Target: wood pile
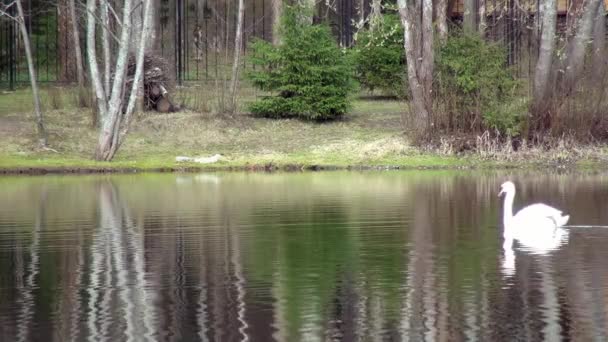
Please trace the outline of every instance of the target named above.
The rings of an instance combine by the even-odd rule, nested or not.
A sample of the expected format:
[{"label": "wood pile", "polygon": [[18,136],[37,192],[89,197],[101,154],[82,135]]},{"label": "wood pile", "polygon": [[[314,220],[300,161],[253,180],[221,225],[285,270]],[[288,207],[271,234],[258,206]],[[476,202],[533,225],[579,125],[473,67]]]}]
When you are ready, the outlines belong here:
[{"label": "wood pile", "polygon": [[[170,75],[169,66],[167,62],[163,57],[155,55],[145,55],[143,69],[144,69],[143,82],[143,102],[145,110],[154,110],[165,113],[172,112],[179,110],[177,106],[173,104],[170,98],[170,94],[173,88],[174,83],[173,79]],[[127,89],[131,88],[136,69],[136,59],[132,55],[129,60],[127,71]]]}]

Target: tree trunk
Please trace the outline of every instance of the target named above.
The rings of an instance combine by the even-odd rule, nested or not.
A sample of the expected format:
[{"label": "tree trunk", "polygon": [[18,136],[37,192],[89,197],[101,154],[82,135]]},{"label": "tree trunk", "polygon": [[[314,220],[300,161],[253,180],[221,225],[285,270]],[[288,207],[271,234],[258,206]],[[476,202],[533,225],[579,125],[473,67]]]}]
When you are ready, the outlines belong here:
[{"label": "tree trunk", "polygon": [[359,22],[361,26],[365,21],[366,18],[365,13],[365,0],[358,0],[357,3],[357,9],[359,18]]},{"label": "tree trunk", "polygon": [[457,4],[458,0],[447,0],[448,4],[447,5],[447,18],[451,20],[455,8]]},{"label": "tree trunk", "polygon": [[58,81],[67,83],[76,81],[77,77],[76,64],[73,42],[73,33],[74,27],[73,18],[71,14],[70,5],[71,0],[59,0],[57,3],[57,45],[59,73]]},{"label": "tree trunk", "polygon": [[604,0],[587,0],[584,6],[577,25],[576,32],[569,44],[568,49],[568,54],[566,58],[566,65],[564,69],[564,75],[562,87],[563,95],[567,95],[572,91],[575,86],[577,81],[580,77],[583,67],[585,54],[590,41],[593,28],[593,20],[596,18],[599,5]]},{"label": "tree trunk", "polygon": [[77,80],[80,88],[84,87],[84,70],[82,58],[82,51],[80,43],[79,29],[78,24],[78,18],[76,12],[75,0],[69,0],[70,13],[72,25],[72,29],[74,45],[74,53],[76,56]]},{"label": "tree trunk", "polygon": [[111,23],[110,25],[109,6],[106,1],[101,1],[101,15],[102,45],[104,65],[104,76],[103,80],[105,89],[106,91],[106,95],[109,95],[110,89],[110,83],[112,70],[111,66],[112,66],[111,54],[110,35]]},{"label": "tree trunk", "polygon": [[281,22],[283,7],[283,0],[272,0],[272,13],[273,17],[272,30],[272,41],[273,45],[278,46],[281,42]]},{"label": "tree trunk", "polygon": [[475,0],[464,0],[463,26],[464,31],[470,34],[477,31],[477,1]]},{"label": "tree trunk", "polygon": [[486,16],[486,0],[478,0],[479,2],[479,23],[478,27],[480,37],[485,37],[486,27],[487,29]]},{"label": "tree trunk", "polygon": [[307,23],[312,24],[314,20],[314,16],[316,11],[316,0],[299,0],[300,3],[302,8],[302,14],[303,18]]},{"label": "tree trunk", "polygon": [[[135,6],[132,11],[131,18],[131,31],[136,34],[131,34],[130,37],[129,50],[129,54],[136,54],[139,46],[139,38],[142,31],[143,25],[143,6]],[[136,0],[136,4],[140,1]]]},{"label": "tree trunk", "polygon": [[[97,160],[108,161],[112,159],[123,141],[128,129],[131,116],[134,110],[138,94],[138,87],[142,78],[145,52],[150,44],[149,37],[153,28],[153,0],[144,0],[140,3],[144,7],[135,9],[141,13],[140,29],[133,29],[132,6],[132,0],[125,0],[122,9],[121,29],[117,49],[116,63],[114,69],[106,69],[104,75],[105,88],[102,83],[95,49],[96,43],[96,19],[97,15],[96,0],[87,0],[87,40],[88,62],[90,67],[91,83],[97,97],[98,109],[101,115],[101,124],[95,156]],[[129,50],[136,50],[136,60],[135,73],[131,81],[126,78]],[[107,24],[107,18],[103,18],[106,23],[102,22],[102,41],[105,49],[110,47],[105,40],[110,34],[111,27]],[[107,0],[102,0],[101,13],[108,10]],[[104,53],[104,66],[108,66],[106,49]],[[126,82],[130,82],[130,89],[126,89]],[[106,83],[112,82],[111,87]],[[124,104],[125,98],[129,100]]]},{"label": "tree trunk", "polygon": [[374,30],[377,25],[381,22],[382,18],[382,7],[381,0],[372,0],[372,3],[370,17],[369,22],[370,20],[370,30]]},{"label": "tree trunk", "polygon": [[606,58],[606,10],[604,1],[600,1],[600,3],[595,20],[593,35],[593,47],[592,62],[594,73],[592,78],[596,80],[598,85],[605,76],[606,66],[608,62],[608,58]]},{"label": "tree trunk", "polygon": [[107,99],[105,94],[109,90],[102,85],[97,62],[96,43],[95,35],[96,29],[96,8],[97,0],[87,0],[87,56],[92,89],[96,96],[97,110],[99,116],[104,120],[107,113]]},{"label": "tree trunk", "polygon": [[540,33],[541,37],[539,53],[535,69],[533,90],[535,111],[541,110],[541,107],[546,106],[546,97],[548,93],[548,87],[555,50],[556,21],[557,17],[557,0],[542,0],[540,6],[544,9],[541,13],[541,22]]},{"label": "tree trunk", "polygon": [[436,19],[437,33],[439,41],[443,44],[447,39],[448,34],[447,17],[447,6],[448,0],[437,0],[436,7]]},{"label": "tree trunk", "polygon": [[42,147],[47,147],[47,136],[43,120],[43,116],[40,103],[39,91],[36,77],[35,66],[31,50],[30,42],[25,21],[25,17],[21,2],[21,0],[17,0],[16,3],[18,14],[17,19],[22,36],[25,50],[33,97],[35,114],[39,145]]},{"label": "tree trunk", "polygon": [[[147,2],[142,1],[141,5],[134,7],[131,16],[131,30],[132,32],[129,47],[129,55],[136,56],[141,52],[149,51],[149,49],[152,45],[149,39],[142,44],[141,43],[141,38],[143,34],[144,26],[144,13],[145,9],[144,7]],[[139,112],[143,111],[143,78],[140,76],[134,84],[135,93],[137,98],[133,103],[132,111],[136,109]],[[149,37],[149,31],[145,33]],[[131,105],[131,99],[129,99],[129,105]],[[147,30],[149,30],[148,26]]]},{"label": "tree trunk", "polygon": [[104,161],[108,161],[112,159],[116,150],[116,146],[118,143],[119,129],[123,108],[123,95],[125,80],[126,68],[128,59],[129,45],[131,33],[131,23],[130,19],[132,8],[132,0],[125,0],[123,7],[122,27],[118,45],[118,53],[110,97],[107,106],[107,111],[105,115],[102,115],[101,128],[98,140],[98,143],[95,155],[97,160]]},{"label": "tree trunk", "polygon": [[136,62],[136,70],[130,95],[125,117],[125,124],[129,123],[130,116],[134,110],[136,101],[139,96],[139,90],[143,76],[142,78],[145,52],[151,49],[149,42],[149,39],[153,30],[153,9],[152,0],[144,0],[144,6],[142,14],[143,18],[142,27],[138,44]]},{"label": "tree trunk", "polygon": [[238,86],[242,45],[243,35],[243,23],[244,13],[245,9],[244,0],[239,0],[238,5],[238,10],[237,25],[235,37],[234,59],[233,63],[232,72],[232,76],[230,88],[230,106],[229,110],[233,113],[236,111],[237,95]]},{"label": "tree trunk", "polygon": [[[432,0],[416,0],[413,6],[409,6],[405,0],[398,0],[399,11],[404,29],[404,46],[406,51],[406,55],[408,72],[408,79],[412,97],[410,111],[412,115],[411,127],[414,131],[415,137],[420,138],[425,137],[430,127],[430,120],[432,112],[433,53]],[[403,119],[404,123],[408,120]]]},{"label": "tree trunk", "polygon": [[[161,13],[162,8],[161,3],[162,0],[154,0],[153,7],[153,28],[150,34],[151,34],[150,38],[152,45],[151,49],[157,54],[161,54],[162,52],[161,46],[162,41],[161,26],[162,26],[161,17]],[[199,16],[199,20],[203,20],[203,12],[201,9],[201,16]],[[204,2],[207,0],[203,0],[203,4]]]}]

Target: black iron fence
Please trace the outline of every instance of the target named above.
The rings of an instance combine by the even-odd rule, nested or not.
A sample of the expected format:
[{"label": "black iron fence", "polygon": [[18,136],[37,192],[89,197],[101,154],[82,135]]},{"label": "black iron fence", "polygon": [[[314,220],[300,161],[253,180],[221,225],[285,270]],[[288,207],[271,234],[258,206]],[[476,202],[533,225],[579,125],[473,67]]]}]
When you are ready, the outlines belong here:
[{"label": "black iron fence", "polygon": [[[234,43],[238,0],[156,0],[157,5],[156,18],[157,33],[153,43],[154,50],[162,55],[169,61],[178,83],[193,81],[211,81],[223,78],[227,75]],[[26,14],[26,23],[30,34],[38,79],[42,82],[72,82],[76,81],[75,60],[70,17],[67,13],[68,0],[22,0]],[[489,38],[504,45],[507,51],[509,64],[516,66],[521,77],[530,73],[537,49],[538,38],[534,31],[538,0],[478,0],[484,2],[486,9],[487,34]],[[0,88],[12,88],[29,80],[22,40],[16,23],[0,16]],[[364,9],[364,17],[370,13],[371,0],[322,0],[319,5],[317,14],[320,19],[328,22],[339,44],[346,47],[353,43],[356,31],[355,24],[361,19],[360,6]],[[273,15],[272,0],[246,0],[243,48],[246,54],[248,42],[255,38],[270,40],[272,36]],[[84,4],[82,0],[76,0],[78,16],[84,22]],[[459,1],[454,12],[453,23],[457,24],[462,5]],[[77,22],[81,33],[85,32],[83,22]],[[85,49],[85,36],[81,34],[81,46]],[[563,23],[567,18],[563,12],[560,19]],[[11,0],[0,0],[6,4]],[[247,58],[242,61],[247,66]]]},{"label": "black iron fence", "polygon": [[[54,4],[42,1],[24,0],[23,5],[26,14],[25,22],[29,32],[38,79],[43,82],[52,81],[57,81],[60,67],[58,56],[60,52],[58,41],[57,8]],[[0,17],[0,86],[7,86],[13,88],[16,84],[29,81],[29,77],[23,44],[17,23],[4,17]],[[9,14],[15,17],[16,11],[14,6],[9,8]],[[1,0],[7,4],[6,0]]]},{"label": "black iron fence", "polygon": [[[234,47],[234,36],[235,32],[238,0],[157,0],[157,32],[153,47],[168,60],[173,67],[177,82],[216,80],[224,76],[229,64],[229,57]],[[37,74],[39,82],[74,82],[76,78],[73,41],[67,0],[23,0],[27,27],[30,34]],[[17,85],[29,82],[29,78],[22,40],[16,23],[6,18],[0,17],[0,87],[13,88]],[[352,44],[355,31],[353,24],[360,16],[358,7],[362,4],[368,14],[371,0],[333,0],[321,2],[318,14],[327,20],[341,45],[348,46]],[[244,33],[243,48],[246,54],[248,42],[255,38],[270,40],[272,36],[273,15],[272,0],[247,0],[244,21]],[[81,21],[84,16],[84,3],[77,0],[77,12]],[[79,22],[80,32],[85,32],[85,22]],[[85,50],[85,36],[81,34],[81,47]],[[10,0],[0,0],[6,4]]]}]

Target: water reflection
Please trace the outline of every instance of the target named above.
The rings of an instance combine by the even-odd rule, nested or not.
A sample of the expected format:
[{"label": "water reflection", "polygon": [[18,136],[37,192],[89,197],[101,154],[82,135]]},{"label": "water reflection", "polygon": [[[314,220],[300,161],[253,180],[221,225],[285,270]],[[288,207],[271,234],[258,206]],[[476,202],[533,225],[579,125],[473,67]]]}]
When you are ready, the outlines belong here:
[{"label": "water reflection", "polygon": [[88,298],[87,323],[89,340],[114,340],[113,332],[122,329],[127,340],[152,340],[155,332],[152,322],[152,307],[144,267],[143,228],[135,224],[125,203],[111,180],[104,180],[99,183],[96,191],[99,195],[99,224],[97,229],[93,234],[93,239],[90,252],[92,257],[90,273],[90,286],[88,286]]},{"label": "water reflection", "polygon": [[607,251],[608,231],[597,227],[571,230],[569,243],[543,255],[517,245],[503,252],[501,207],[495,192],[507,177],[518,182],[519,206],[542,199],[571,213],[573,225],[598,225],[608,223],[606,176],[601,174],[526,174],[426,172],[363,173],[152,175],[126,176],[0,178],[0,331],[1,341],[329,341],[417,341],[606,339],[608,286]]}]

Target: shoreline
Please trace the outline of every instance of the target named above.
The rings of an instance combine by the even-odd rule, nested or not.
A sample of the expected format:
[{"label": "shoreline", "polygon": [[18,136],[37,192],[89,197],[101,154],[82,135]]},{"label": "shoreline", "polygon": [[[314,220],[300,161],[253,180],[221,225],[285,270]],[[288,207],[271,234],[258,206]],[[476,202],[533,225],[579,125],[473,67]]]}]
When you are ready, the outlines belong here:
[{"label": "shoreline", "polygon": [[381,171],[443,170],[539,170],[544,169],[554,171],[562,170],[577,171],[599,171],[608,168],[608,164],[597,161],[580,161],[562,164],[547,162],[518,162],[508,163],[491,160],[478,160],[472,161],[472,157],[463,157],[460,163],[454,163],[449,159],[445,159],[443,164],[439,158],[439,163],[412,163],[384,164],[355,164],[339,165],[308,163],[282,163],[278,164],[272,162],[235,164],[229,163],[209,165],[199,165],[188,163],[181,165],[168,163],[164,166],[125,166],[118,162],[110,162],[103,165],[64,165],[60,166],[54,165],[42,165],[38,162],[34,165],[4,166],[0,165],[0,176],[19,175],[114,174],[145,173],[192,173],[215,172],[307,172],[330,171]]},{"label": "shoreline", "polygon": [[[406,103],[398,101],[360,99],[355,101],[353,109],[344,120],[316,123],[292,119],[276,120],[253,117],[242,113],[230,118],[212,114],[188,111],[159,115],[144,112],[133,122],[131,131],[112,162],[99,162],[92,159],[98,138],[96,129],[91,128],[88,116],[73,108],[47,111],[45,118],[49,133],[49,144],[54,150],[43,150],[38,147],[29,117],[16,113],[0,114],[0,175],[84,174],[162,172],[219,172],[223,171],[272,172],[282,171],[291,172],[345,170],[511,170],[515,169],[556,170],[608,170],[608,144],[578,145],[565,139],[551,146],[526,147],[514,152],[512,144],[480,140],[480,146],[463,149],[461,142],[448,139],[433,148],[420,148],[411,144],[401,125],[401,114]],[[201,164],[190,161],[176,161],[176,156],[208,158],[219,153],[223,158],[214,163]]]}]

